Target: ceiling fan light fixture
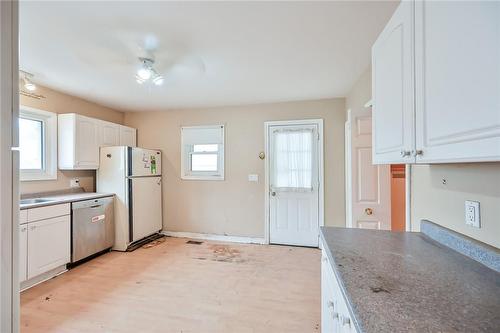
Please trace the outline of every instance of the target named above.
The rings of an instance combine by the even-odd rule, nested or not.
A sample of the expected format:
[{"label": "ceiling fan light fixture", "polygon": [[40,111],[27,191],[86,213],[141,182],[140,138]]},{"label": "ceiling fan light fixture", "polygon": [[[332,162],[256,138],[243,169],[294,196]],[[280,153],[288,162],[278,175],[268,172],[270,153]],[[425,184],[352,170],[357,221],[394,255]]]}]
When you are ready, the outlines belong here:
[{"label": "ceiling fan light fixture", "polygon": [[37,87],[31,80],[31,79],[33,76],[33,74],[20,70],[20,72],[22,75],[22,79],[23,85],[25,89],[31,92],[35,91],[37,88]]},{"label": "ceiling fan light fixture", "polygon": [[26,81],[24,85],[25,88],[29,91],[35,91],[37,88],[35,84],[29,81]]},{"label": "ceiling fan light fixture", "polygon": [[146,80],[142,79],[139,75],[136,75],[135,78],[136,78],[136,82],[139,84],[143,84]]},{"label": "ceiling fan light fixture", "polygon": [[162,85],[164,83],[164,79],[162,75],[156,75],[153,79],[153,83],[158,86]]},{"label": "ceiling fan light fixture", "polygon": [[147,80],[151,78],[152,74],[150,69],[149,68],[141,67],[137,72],[137,76],[144,80]]}]

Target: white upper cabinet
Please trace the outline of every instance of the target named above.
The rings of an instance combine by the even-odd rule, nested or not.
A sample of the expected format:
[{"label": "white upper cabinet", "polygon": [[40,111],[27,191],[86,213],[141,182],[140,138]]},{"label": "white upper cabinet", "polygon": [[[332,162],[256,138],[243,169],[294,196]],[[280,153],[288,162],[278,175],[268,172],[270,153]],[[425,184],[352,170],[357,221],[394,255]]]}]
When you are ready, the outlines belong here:
[{"label": "white upper cabinet", "polygon": [[101,121],[101,139],[100,146],[116,146],[120,145],[120,127],[121,125],[109,122],[103,121]]},{"label": "white upper cabinet", "polygon": [[58,140],[59,152],[58,156],[60,169],[97,169],[99,164],[100,127],[100,122],[99,120],[75,114],[62,114],[58,116]]},{"label": "white upper cabinet", "polygon": [[372,48],[373,69],[373,160],[375,164],[406,163],[438,163],[500,161],[500,2],[495,1],[459,2],[410,1],[402,2]]},{"label": "white upper cabinet", "polygon": [[66,170],[94,170],[99,168],[99,148],[103,146],[109,146],[124,145],[135,146],[136,142],[136,129],[109,122],[73,113],[58,115],[58,149],[59,169]]},{"label": "white upper cabinet", "polygon": [[387,163],[410,163],[416,161],[411,152],[414,146],[414,133],[413,116],[414,112],[413,99],[413,14],[414,10],[412,2],[402,2],[373,46],[372,51],[372,71],[373,131],[372,139],[374,164]]},{"label": "white upper cabinet", "polygon": [[416,149],[422,153],[417,155],[417,163],[449,162],[500,161],[500,1],[455,2],[435,1],[417,1],[415,5],[416,113]]},{"label": "white upper cabinet", "polygon": [[120,145],[123,146],[127,146],[136,147],[136,129],[129,127],[121,125],[120,126]]}]

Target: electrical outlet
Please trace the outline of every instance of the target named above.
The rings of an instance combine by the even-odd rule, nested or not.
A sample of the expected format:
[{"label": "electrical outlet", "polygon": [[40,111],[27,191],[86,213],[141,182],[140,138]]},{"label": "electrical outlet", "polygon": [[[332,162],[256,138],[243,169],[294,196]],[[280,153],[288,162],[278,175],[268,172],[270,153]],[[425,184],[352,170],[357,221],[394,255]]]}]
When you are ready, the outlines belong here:
[{"label": "electrical outlet", "polygon": [[70,187],[72,188],[76,187],[80,187],[80,182],[79,178],[72,178],[70,181]]},{"label": "electrical outlet", "polygon": [[465,203],[465,224],[473,227],[480,228],[480,203],[476,201],[472,201],[466,200]]}]

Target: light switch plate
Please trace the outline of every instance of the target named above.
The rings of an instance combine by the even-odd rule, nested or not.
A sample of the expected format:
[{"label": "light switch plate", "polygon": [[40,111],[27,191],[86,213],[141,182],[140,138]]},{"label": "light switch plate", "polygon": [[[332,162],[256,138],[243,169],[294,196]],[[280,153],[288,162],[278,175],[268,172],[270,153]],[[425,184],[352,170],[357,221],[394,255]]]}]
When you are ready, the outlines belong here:
[{"label": "light switch plate", "polygon": [[465,203],[465,224],[473,227],[480,228],[480,203],[477,201],[472,201],[466,200]]},{"label": "light switch plate", "polygon": [[249,174],[248,177],[248,181],[251,182],[258,182],[258,174]]}]

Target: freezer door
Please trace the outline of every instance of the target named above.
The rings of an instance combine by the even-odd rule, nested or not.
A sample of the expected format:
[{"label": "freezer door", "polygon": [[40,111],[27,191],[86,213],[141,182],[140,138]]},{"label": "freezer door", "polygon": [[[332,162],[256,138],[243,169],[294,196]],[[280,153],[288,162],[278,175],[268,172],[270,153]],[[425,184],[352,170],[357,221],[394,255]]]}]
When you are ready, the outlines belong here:
[{"label": "freezer door", "polygon": [[161,176],[161,152],[157,150],[154,150],[139,148],[128,147],[129,171],[129,176]]},{"label": "freezer door", "polygon": [[162,210],[161,177],[138,177],[129,179],[131,188],[131,205],[132,209],[131,214],[131,226],[130,241],[134,242],[162,230]]}]

